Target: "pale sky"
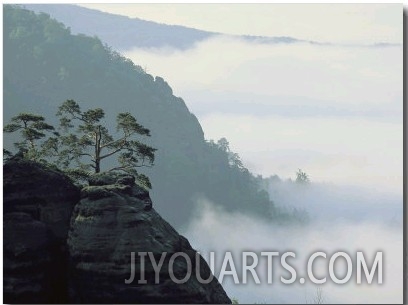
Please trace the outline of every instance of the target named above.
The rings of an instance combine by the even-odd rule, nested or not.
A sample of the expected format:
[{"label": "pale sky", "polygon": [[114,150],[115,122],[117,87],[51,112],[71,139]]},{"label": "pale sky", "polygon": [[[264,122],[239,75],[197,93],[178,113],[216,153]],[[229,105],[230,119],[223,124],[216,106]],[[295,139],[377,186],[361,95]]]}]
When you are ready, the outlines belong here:
[{"label": "pale sky", "polygon": [[131,17],[136,17],[161,23],[180,25],[211,31],[233,34],[240,34],[271,36],[290,36],[300,39],[344,43],[371,43],[376,42],[403,43],[403,18],[402,4],[268,4],[158,4],[80,4],[82,6]]}]

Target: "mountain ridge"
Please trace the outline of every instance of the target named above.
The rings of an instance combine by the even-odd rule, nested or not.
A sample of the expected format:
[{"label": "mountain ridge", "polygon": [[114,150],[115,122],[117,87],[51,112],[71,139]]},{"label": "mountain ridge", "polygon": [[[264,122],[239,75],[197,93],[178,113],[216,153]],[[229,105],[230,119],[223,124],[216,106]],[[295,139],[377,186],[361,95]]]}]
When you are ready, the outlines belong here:
[{"label": "mountain ridge", "polygon": [[377,48],[402,47],[403,43],[387,42],[380,41],[368,44],[348,43],[335,43],[327,41],[319,41],[304,39],[288,36],[239,35],[228,34],[204,30],[181,25],[177,25],[167,24],[149,20],[117,14],[109,13],[72,4],[24,4],[23,6],[33,11],[46,13],[70,27],[73,33],[81,33],[92,36],[97,36],[109,46],[120,51],[128,51],[134,48],[151,48],[170,47],[180,50],[186,50],[192,48],[198,43],[207,39],[219,36],[237,39],[241,39],[249,43],[266,44],[285,44],[304,43],[312,45],[325,46],[360,47]]},{"label": "mountain ridge", "polygon": [[[296,43],[327,44],[321,42],[304,40],[286,36],[276,36],[238,35],[225,34],[220,32],[215,32],[198,29],[180,25],[172,25],[146,20],[139,18],[104,12],[75,5],[67,4],[25,4],[24,7],[33,11],[47,13],[52,17],[62,21],[65,25],[69,26],[74,33],[81,33],[89,35],[96,35],[113,48],[122,51],[131,49],[133,47],[147,48],[168,46],[183,50],[193,47],[195,43],[217,36],[222,36],[242,39],[249,42],[255,42],[264,44],[289,43]],[[84,23],[87,27],[87,30],[85,30]]]}]

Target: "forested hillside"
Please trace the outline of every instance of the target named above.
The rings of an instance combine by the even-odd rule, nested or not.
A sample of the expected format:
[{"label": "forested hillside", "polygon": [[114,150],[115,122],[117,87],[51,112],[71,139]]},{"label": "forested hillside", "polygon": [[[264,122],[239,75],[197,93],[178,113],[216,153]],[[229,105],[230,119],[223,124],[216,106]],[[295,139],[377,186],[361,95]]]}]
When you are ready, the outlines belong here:
[{"label": "forested hillside", "polygon": [[[156,208],[168,221],[177,227],[187,223],[190,218],[197,197],[203,196],[229,211],[236,211],[268,217],[276,214],[266,192],[259,189],[256,179],[241,163],[238,156],[229,151],[228,142],[224,140],[218,142],[206,141],[201,127],[196,117],[190,112],[181,98],[173,95],[171,87],[160,77],[154,78],[129,60],[107,47],[98,38],[71,34],[69,29],[62,24],[43,13],[39,15],[16,6],[4,5],[4,122],[7,123],[11,117],[21,112],[30,112],[43,115],[51,124],[58,125],[58,121],[55,115],[58,106],[67,99],[73,99],[79,102],[84,109],[99,107],[106,111],[106,125],[113,128],[117,112],[131,112],[142,125],[150,129],[152,136],[148,143],[157,149],[155,167],[143,171],[150,177],[153,187],[151,195]],[[16,134],[5,135],[5,147],[10,149],[16,140]]]}]

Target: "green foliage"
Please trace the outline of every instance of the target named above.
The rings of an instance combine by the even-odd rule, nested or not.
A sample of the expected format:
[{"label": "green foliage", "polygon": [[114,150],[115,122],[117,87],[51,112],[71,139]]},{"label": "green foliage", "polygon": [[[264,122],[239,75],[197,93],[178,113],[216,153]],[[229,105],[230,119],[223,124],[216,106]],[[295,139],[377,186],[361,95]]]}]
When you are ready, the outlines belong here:
[{"label": "green foliage", "polygon": [[140,185],[145,187],[147,189],[151,189],[152,187],[151,183],[149,179],[146,175],[142,174],[136,173],[135,177],[139,182]]},{"label": "green foliage", "polygon": [[302,184],[306,184],[310,183],[310,179],[308,175],[300,169],[298,169],[298,171],[296,173],[296,183]]},{"label": "green foliage", "polygon": [[59,146],[58,161],[65,169],[76,167],[76,172],[72,172],[79,177],[83,177],[89,175],[91,170],[98,174],[101,170],[101,164],[103,160],[112,156],[117,156],[118,164],[107,171],[124,171],[129,173],[135,175],[144,186],[151,188],[150,182],[147,176],[138,173],[136,169],[138,167],[153,165],[155,149],[137,140],[137,136],[150,136],[150,131],[139,124],[133,116],[129,113],[119,113],[117,116],[117,127],[116,129],[119,134],[116,139],[109,133],[108,129],[104,126],[102,121],[105,117],[104,111],[99,108],[82,111],[78,103],[73,100],[66,100],[59,108],[57,114],[60,118],[60,124],[63,132],[58,139],[51,139],[49,144]]},{"label": "green foliage", "polygon": [[[99,108],[81,111],[79,104],[73,100],[67,100],[59,108],[57,115],[61,117],[60,123],[63,134],[57,133],[52,125],[46,123],[44,116],[28,113],[22,113],[12,118],[10,123],[4,126],[3,130],[7,133],[19,132],[22,140],[13,144],[24,158],[35,161],[57,166],[63,170],[70,178],[79,183],[86,181],[90,174],[91,168],[96,173],[100,172],[101,160],[117,154],[118,165],[109,170],[124,171],[134,175],[139,180],[140,184],[148,188],[152,187],[149,178],[145,175],[137,172],[136,167],[153,166],[155,149],[133,138],[137,135],[150,136],[150,131],[139,124],[130,113],[119,113],[117,117],[117,132],[122,133],[118,139],[114,139],[109,133],[107,128],[100,123],[105,115],[103,110]],[[3,162],[7,161],[13,154],[4,148],[3,153]],[[46,138],[46,132],[52,132],[52,136]]]},{"label": "green foliage", "polygon": [[9,150],[3,148],[3,164],[7,162],[13,155]]},{"label": "green foliage", "polygon": [[[216,142],[212,141],[207,142],[207,149],[204,154],[207,164],[210,164],[208,171],[207,181],[209,189],[206,192],[208,198],[212,201],[216,202],[220,200],[224,203],[224,207],[231,211],[245,211],[245,213],[268,218],[272,216],[273,205],[269,198],[268,193],[260,188],[259,182],[244,166],[238,154],[231,151],[228,141],[223,137]],[[231,187],[226,189],[226,185]]]},{"label": "green foliage", "polygon": [[78,167],[79,168],[66,168],[62,171],[71,179],[72,182],[78,186],[83,187],[88,184],[88,178],[90,177],[90,173],[87,171],[83,169]]},{"label": "green foliage", "polygon": [[[40,161],[44,154],[44,150],[47,149],[47,146],[43,146],[38,142],[45,138],[47,133],[51,132],[55,135],[58,135],[54,130],[53,126],[45,122],[45,118],[39,115],[28,113],[21,113],[16,116],[12,117],[11,122],[3,127],[3,132],[10,133],[19,132],[22,140],[14,143],[15,147],[22,153],[24,157],[31,160]],[[4,151],[8,156],[12,153],[8,151]]]}]

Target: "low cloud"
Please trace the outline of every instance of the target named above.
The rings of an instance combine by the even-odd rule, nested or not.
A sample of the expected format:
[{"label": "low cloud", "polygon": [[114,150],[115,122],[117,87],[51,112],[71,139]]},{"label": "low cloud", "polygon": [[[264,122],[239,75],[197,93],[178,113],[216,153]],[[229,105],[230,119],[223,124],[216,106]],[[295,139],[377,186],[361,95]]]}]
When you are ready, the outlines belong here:
[{"label": "low cloud", "polygon": [[[310,198],[306,198],[303,203],[311,205],[306,209],[311,215],[312,223],[306,226],[281,226],[237,213],[231,214],[224,212],[206,199],[199,200],[195,218],[183,233],[208,261],[210,251],[214,251],[216,257],[215,272],[218,276],[223,256],[226,251],[232,251],[236,266],[241,264],[242,251],[252,251],[258,254],[262,251],[276,251],[282,254],[289,251],[296,253],[296,258],[289,262],[297,271],[297,279],[306,275],[307,261],[311,254],[320,250],[328,254],[327,260],[323,261],[315,273],[316,277],[327,276],[328,280],[325,284],[318,286],[307,280],[304,285],[299,284],[299,280],[289,285],[281,284],[279,276],[289,277],[278,264],[274,265],[273,283],[268,285],[266,281],[266,262],[260,262],[257,272],[262,284],[257,285],[251,281],[247,284],[234,284],[231,276],[225,278],[223,285],[230,297],[237,298],[240,303],[312,303],[318,287],[321,288],[325,303],[395,303],[402,302],[403,292],[402,286],[403,278],[403,246],[402,221],[396,226],[384,221],[378,221],[381,216],[382,210],[370,211],[369,205],[372,198],[360,199],[360,204],[367,207],[367,216],[364,221],[354,221],[353,216],[365,212],[352,207],[352,202],[347,202],[348,198],[361,195],[361,190],[355,189],[333,194],[330,190],[321,186],[312,191],[315,205],[310,202]],[[355,264],[351,280],[346,285],[338,285],[331,282],[328,273],[328,260],[337,251],[345,251],[355,261],[356,251],[362,251],[369,265],[377,251],[383,251],[383,285],[375,283],[369,285],[365,284],[357,285]],[[301,205],[300,199],[301,195],[297,189],[297,194],[289,197],[294,205]],[[398,205],[393,206],[394,213],[402,211],[402,198]],[[332,215],[323,213],[315,214],[319,207],[326,212],[332,210]],[[339,268],[338,277],[344,276]],[[333,214],[340,211],[337,219]],[[237,274],[242,281],[240,270]]]},{"label": "low cloud", "polygon": [[402,190],[402,47],[324,46],[301,43],[268,45],[247,42],[242,40],[220,36],[197,44],[195,48],[183,51],[166,48],[156,49],[136,49],[125,54],[135,62],[146,68],[148,73],[164,77],[176,94],[185,100],[190,110],[199,118],[207,139],[227,138],[234,151],[240,154],[246,166],[255,173],[267,176],[275,174],[288,178],[299,168],[306,170],[313,180],[349,184],[367,185],[390,189],[400,194]]},{"label": "low cloud", "polygon": [[229,140],[232,150],[238,152],[251,171],[266,176],[273,174],[286,178],[293,177],[296,170],[300,168],[308,173],[313,181],[324,182],[331,182],[345,185],[374,186],[381,190],[402,194],[403,179],[403,151],[402,146],[403,132],[402,127],[399,123],[389,122],[381,122],[360,118],[285,118],[273,115],[261,117],[246,115],[215,114],[204,118],[201,121],[206,137],[214,139],[225,137]]},{"label": "low cloud", "polygon": [[[351,47],[331,45],[326,46],[303,43],[266,45],[223,36],[219,36],[197,44],[195,48],[183,51],[168,48],[152,49],[137,49],[125,53],[126,56],[147,69],[148,73],[163,76],[170,84],[178,95],[182,96],[194,112],[196,105],[202,113],[205,104],[217,112],[217,104],[229,104],[232,111],[236,107],[243,107],[248,104],[273,105],[277,108],[290,106],[307,107],[313,106],[316,111],[327,111],[327,107],[340,111],[354,111],[361,114],[370,114],[374,110],[383,110],[385,115],[395,115],[395,108],[402,110],[402,47]],[[294,107],[290,111],[297,112]]]},{"label": "low cloud", "polygon": [[[402,91],[402,46],[377,47],[326,45],[313,45],[305,43],[265,45],[220,36],[205,41],[186,51],[170,49],[136,49],[125,54],[146,69],[148,73],[164,77],[176,94],[184,99],[191,111],[197,115],[208,139],[228,138],[232,151],[238,152],[251,171],[267,176],[276,174],[285,179],[293,176],[298,167],[308,173],[314,183],[307,189],[300,189],[291,182],[280,182],[270,186],[269,192],[276,205],[289,209],[294,207],[307,212],[312,220],[308,226],[280,226],[237,213],[229,214],[205,199],[199,200],[196,215],[184,234],[205,257],[210,250],[220,254],[230,250],[238,256],[244,251],[293,251],[297,253],[296,262],[299,272],[305,270],[306,260],[311,253],[320,250],[330,255],[338,251],[345,251],[353,257],[357,251],[362,251],[370,258],[375,251],[384,251],[384,285],[356,285],[354,281],[342,286],[328,283],[321,287],[326,303],[402,303],[403,288],[402,179],[403,150]],[[230,296],[235,297],[242,303],[299,303],[312,302],[317,287],[311,284],[235,285],[227,280],[223,285]]]},{"label": "low cloud", "polygon": [[[297,253],[296,263],[299,271],[305,270],[306,260],[311,253],[320,250],[330,255],[338,251],[344,251],[355,257],[356,251],[362,251],[370,258],[375,251],[384,251],[384,285],[356,285],[354,281],[342,286],[328,283],[321,287],[326,303],[402,303],[403,263],[402,202],[403,129],[402,124],[402,47],[398,46],[372,48],[360,46],[324,46],[305,44],[262,45],[224,37],[219,37],[197,44],[195,48],[182,52],[170,49],[134,50],[125,54],[136,63],[146,68],[148,73],[164,77],[177,95],[183,97],[192,112],[197,115],[208,139],[228,138],[232,151],[238,152],[251,171],[267,176],[276,174],[285,179],[293,176],[298,167],[309,174],[313,183],[305,190],[289,182],[271,184],[269,192],[276,205],[289,209],[294,207],[307,212],[311,220],[309,226],[280,226],[237,213],[229,214],[205,199],[199,201],[196,216],[184,233],[201,253],[233,251],[238,258],[243,251],[293,251]],[[317,287],[311,284],[237,285],[227,281],[223,284],[230,296],[244,303],[264,302],[269,303],[299,303],[312,302]]]}]

